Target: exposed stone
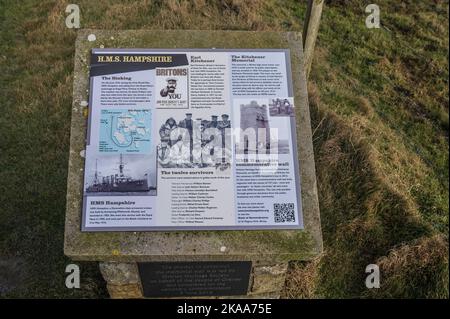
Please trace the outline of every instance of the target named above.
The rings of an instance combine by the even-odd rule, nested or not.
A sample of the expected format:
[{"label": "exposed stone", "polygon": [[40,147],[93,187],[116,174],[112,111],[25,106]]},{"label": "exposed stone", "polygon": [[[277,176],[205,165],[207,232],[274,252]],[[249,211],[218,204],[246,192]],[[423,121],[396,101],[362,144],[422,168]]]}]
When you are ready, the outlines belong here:
[{"label": "exposed stone", "polygon": [[280,294],[284,286],[288,264],[287,263],[284,263],[271,266],[253,267],[253,282],[249,295],[259,294],[270,293],[275,293]]},{"label": "exposed stone", "polygon": [[104,262],[100,262],[100,270],[104,278],[109,284],[120,285],[138,283],[140,282],[139,277],[137,266],[135,263],[126,263]]},{"label": "exposed stone", "polygon": [[120,285],[108,284],[107,287],[109,293],[111,298],[116,299],[122,299],[127,298],[132,299],[143,298],[141,288],[139,284],[132,284]]},{"label": "exposed stone", "polygon": [[282,263],[278,264],[269,266],[255,266],[253,269],[254,274],[257,275],[284,275],[286,272],[288,268],[288,263]]}]

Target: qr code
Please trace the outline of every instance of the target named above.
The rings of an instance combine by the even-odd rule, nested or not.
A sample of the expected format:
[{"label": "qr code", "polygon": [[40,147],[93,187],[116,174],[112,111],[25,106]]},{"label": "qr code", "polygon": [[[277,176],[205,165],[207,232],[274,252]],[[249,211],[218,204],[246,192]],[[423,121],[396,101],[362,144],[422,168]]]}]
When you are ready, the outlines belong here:
[{"label": "qr code", "polygon": [[274,206],[274,219],[275,223],[295,222],[295,214],[294,203],[275,203]]}]

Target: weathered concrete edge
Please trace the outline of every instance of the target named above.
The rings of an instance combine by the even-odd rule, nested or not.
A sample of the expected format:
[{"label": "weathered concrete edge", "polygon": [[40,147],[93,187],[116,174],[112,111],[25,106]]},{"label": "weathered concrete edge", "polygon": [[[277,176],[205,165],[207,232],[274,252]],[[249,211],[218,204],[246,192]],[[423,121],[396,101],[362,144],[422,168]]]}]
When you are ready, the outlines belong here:
[{"label": "weathered concrete edge", "polygon": [[[303,82],[307,84],[306,73],[306,68],[299,68],[297,69],[292,69],[292,73],[298,73],[299,81],[294,81],[294,93],[297,99],[297,94],[299,94],[300,100],[300,105],[304,106],[301,111],[296,113],[297,129],[297,140],[304,140],[302,147],[298,149],[300,170],[301,185],[308,185],[310,189],[301,188],[303,202],[309,202],[312,213],[311,219],[305,219],[305,228],[310,229],[317,245],[317,253],[323,253],[323,243],[320,214],[315,163],[314,150],[312,140],[312,130],[308,96],[307,85],[303,86],[299,84]],[[292,54],[298,54],[300,62],[304,65],[305,59],[303,52],[302,41],[291,41],[296,50]],[[295,37],[302,37],[300,33],[294,33],[288,32],[288,38]]]},{"label": "weathered concrete edge", "polygon": [[[76,55],[81,53],[75,50],[74,59],[73,84],[73,93],[71,119],[70,134],[69,158],[67,180],[66,205],[65,227],[64,238],[64,254],[72,258],[68,241],[69,239],[67,235],[70,231],[70,229],[74,227],[71,223],[69,210],[79,209],[76,207],[72,207],[73,199],[77,195],[72,191],[74,187],[71,181],[78,180],[76,179],[77,169],[74,160],[73,148],[77,143],[79,131],[76,130],[77,126],[75,122],[80,120],[76,113],[88,112],[86,106],[82,106],[81,101],[85,100],[81,93],[84,90],[88,87],[89,77],[80,76],[82,73],[82,65],[80,62],[80,58]],[[79,47],[79,42],[85,38],[84,32],[78,32],[75,44],[75,48]]]}]

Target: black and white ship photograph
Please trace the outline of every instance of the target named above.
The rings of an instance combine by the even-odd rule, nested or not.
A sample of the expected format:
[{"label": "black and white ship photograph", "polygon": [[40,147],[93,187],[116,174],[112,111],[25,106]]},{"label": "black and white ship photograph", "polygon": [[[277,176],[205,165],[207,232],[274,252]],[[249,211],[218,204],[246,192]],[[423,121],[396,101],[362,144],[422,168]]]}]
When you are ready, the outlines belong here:
[{"label": "black and white ship photograph", "polygon": [[92,159],[86,163],[86,170],[84,186],[86,195],[116,196],[156,196],[157,192],[157,177],[155,156],[149,155],[134,154],[130,155],[124,154],[118,154],[112,155],[92,157]]}]

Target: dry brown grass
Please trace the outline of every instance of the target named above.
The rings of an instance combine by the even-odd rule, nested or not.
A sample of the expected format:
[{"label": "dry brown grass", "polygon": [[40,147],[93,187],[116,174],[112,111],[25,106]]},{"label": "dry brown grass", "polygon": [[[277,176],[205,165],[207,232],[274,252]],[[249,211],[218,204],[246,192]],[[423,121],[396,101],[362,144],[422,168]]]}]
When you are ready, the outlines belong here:
[{"label": "dry brown grass", "polygon": [[[323,100],[315,84],[309,83],[309,95],[312,117],[319,195],[326,251],[319,264],[318,279],[308,286],[309,291],[314,291],[314,296],[360,296],[360,291],[364,291],[365,266],[370,263],[375,263],[388,250],[402,242],[407,243],[430,232],[430,228],[424,222],[416,207],[412,198],[405,189],[408,184],[401,181],[398,174],[392,168],[398,165],[400,172],[408,165],[420,165],[418,161],[406,162],[410,155],[404,147],[402,152],[395,153],[396,145],[385,144],[390,152],[391,160],[384,164],[384,171],[379,168],[380,153],[377,148],[383,149],[383,145],[376,141],[389,133],[390,129],[383,124],[373,111],[373,107],[365,98],[355,97],[358,106],[363,107],[366,111],[356,113],[351,117],[338,116]],[[442,260],[434,259],[435,265],[442,265]],[[435,247],[443,253],[442,247]],[[299,278],[305,275],[300,271]],[[299,296],[306,295],[302,291]],[[369,136],[368,130],[373,130]]]},{"label": "dry brown grass", "polygon": [[[319,158],[329,165],[338,164],[342,159],[342,153],[337,146],[344,140],[364,147],[365,160],[371,165],[369,169],[382,184],[398,193],[407,202],[409,211],[417,217],[419,213],[414,196],[412,192],[417,186],[417,182],[424,179],[432,173],[432,169],[422,159],[419,154],[410,151],[404,141],[404,137],[388,122],[376,112],[373,103],[378,100],[378,96],[362,96],[354,93],[359,85],[357,78],[345,78],[344,84],[329,61],[330,53],[326,48],[319,47],[316,51],[314,64],[321,70],[320,74],[313,72],[313,78],[308,85],[309,98],[311,107],[317,108],[321,117],[316,127],[312,128],[316,136],[317,130],[321,129],[325,117],[329,116],[332,121],[339,121],[337,125],[344,126],[332,138],[326,141],[320,153]],[[381,72],[393,75],[395,81],[413,87],[410,72],[406,70],[404,65],[392,64],[385,56],[378,63]],[[327,89],[343,93],[350,102],[346,105],[332,104],[322,98],[316,82],[327,83]],[[355,111],[350,116],[342,113],[342,109],[348,108],[349,104],[354,104]],[[386,90],[380,94],[392,93],[392,87],[385,85]]]},{"label": "dry brown grass", "polygon": [[294,262],[289,265],[288,271],[286,277],[286,285],[282,294],[282,298],[295,299],[309,299],[317,297],[315,293],[319,272],[318,272],[321,255],[308,262]]},{"label": "dry brown grass", "polygon": [[268,23],[264,22],[262,13],[265,9],[265,1],[259,0],[223,0],[214,2],[202,0],[189,1],[185,0],[168,0],[163,3],[157,13],[152,19],[153,28],[168,29],[191,29],[194,24],[196,29],[231,29],[240,29],[263,30],[269,28]]},{"label": "dry brown grass", "polygon": [[424,268],[428,265],[434,263],[435,259],[443,259],[445,263],[448,263],[448,255],[444,252],[449,249],[448,242],[444,236],[440,235],[433,235],[435,236],[421,238],[409,244],[404,244],[390,251],[388,255],[379,259],[378,263],[385,275],[389,276],[395,273],[413,263],[419,267]]},{"label": "dry brown grass", "polygon": [[441,235],[435,235],[431,237],[422,237],[408,244],[404,244],[391,250],[388,255],[380,258],[377,262],[381,271],[381,280],[384,290],[371,292],[370,297],[377,297],[406,298],[410,296],[404,294],[405,288],[414,289],[415,285],[423,284],[424,282],[429,284],[428,293],[421,297],[428,298],[444,298],[448,297],[449,289],[448,265],[449,261],[448,248],[449,250],[448,239]]}]

